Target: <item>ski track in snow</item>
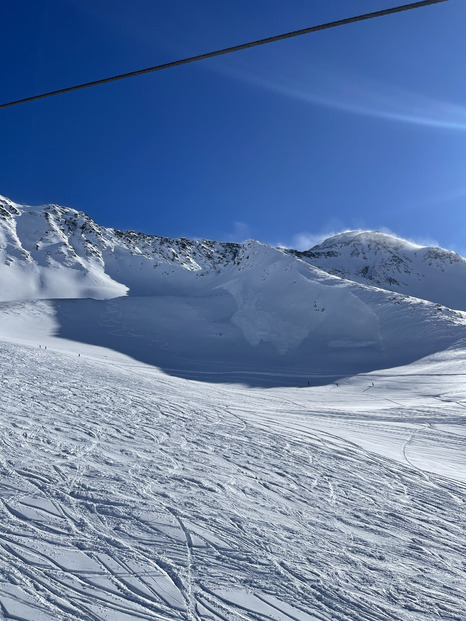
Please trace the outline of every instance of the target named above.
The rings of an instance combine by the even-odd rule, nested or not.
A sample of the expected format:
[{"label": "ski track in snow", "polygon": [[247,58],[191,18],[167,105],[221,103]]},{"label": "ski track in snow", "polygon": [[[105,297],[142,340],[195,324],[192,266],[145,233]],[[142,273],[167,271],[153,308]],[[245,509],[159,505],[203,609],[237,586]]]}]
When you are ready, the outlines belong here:
[{"label": "ski track in snow", "polygon": [[0,426],[0,618],[24,620],[169,620],[419,621],[439,619],[463,621],[466,586],[466,482],[464,453],[466,421],[464,378],[439,374],[417,380],[385,371],[334,385],[311,388],[252,389],[240,385],[210,384],[169,377],[152,368],[1,342],[0,349],[2,399]]}]

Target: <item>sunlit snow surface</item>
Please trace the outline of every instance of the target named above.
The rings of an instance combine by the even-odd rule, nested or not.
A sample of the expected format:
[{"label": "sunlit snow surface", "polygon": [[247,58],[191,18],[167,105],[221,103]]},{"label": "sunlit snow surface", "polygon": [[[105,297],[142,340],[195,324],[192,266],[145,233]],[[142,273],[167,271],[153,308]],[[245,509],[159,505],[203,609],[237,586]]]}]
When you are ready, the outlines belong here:
[{"label": "sunlit snow surface", "polygon": [[[326,621],[420,621],[444,619],[464,621],[466,584],[466,351],[458,345],[408,365],[329,380],[320,386],[275,381],[276,387],[251,387],[246,368],[243,381],[211,383],[168,374],[116,350],[52,336],[59,331],[52,304],[41,302],[36,305],[3,307],[2,330],[11,336],[0,341],[1,397],[0,438],[0,618],[26,620],[128,620],[139,619]],[[101,330],[126,339],[111,302],[102,303]],[[61,308],[62,320],[72,302]]]}]

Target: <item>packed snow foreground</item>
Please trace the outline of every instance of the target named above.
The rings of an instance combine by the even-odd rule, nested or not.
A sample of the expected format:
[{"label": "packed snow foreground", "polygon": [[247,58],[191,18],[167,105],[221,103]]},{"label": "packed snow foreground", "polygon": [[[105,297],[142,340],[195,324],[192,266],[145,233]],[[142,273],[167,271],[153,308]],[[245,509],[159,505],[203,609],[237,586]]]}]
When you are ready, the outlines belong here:
[{"label": "packed snow foreground", "polygon": [[0,198],[0,350],[2,415],[0,419],[0,618],[23,620],[145,620],[412,621],[465,619],[466,559],[466,260],[439,248],[423,248],[381,233],[355,231],[339,235],[306,252],[272,248],[253,241],[240,244],[168,239],[100,227],[83,213],[57,206],[25,207]]}]

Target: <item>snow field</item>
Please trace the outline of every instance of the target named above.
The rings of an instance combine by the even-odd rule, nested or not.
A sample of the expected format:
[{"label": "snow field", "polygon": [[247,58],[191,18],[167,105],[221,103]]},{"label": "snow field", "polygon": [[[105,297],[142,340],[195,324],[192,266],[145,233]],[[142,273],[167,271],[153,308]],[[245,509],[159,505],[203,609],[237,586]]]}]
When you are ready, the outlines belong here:
[{"label": "snow field", "polygon": [[410,366],[350,378],[339,383],[316,387],[261,389],[239,385],[198,382],[168,376],[148,366],[120,357],[98,358],[101,352],[90,347],[81,355],[3,342],[0,348],[2,387],[0,486],[2,532],[0,538],[1,579],[0,601],[3,618],[38,619],[202,619],[394,620],[463,619],[466,551],[464,464],[460,459],[466,411],[465,368],[457,363],[462,352],[454,350]]}]

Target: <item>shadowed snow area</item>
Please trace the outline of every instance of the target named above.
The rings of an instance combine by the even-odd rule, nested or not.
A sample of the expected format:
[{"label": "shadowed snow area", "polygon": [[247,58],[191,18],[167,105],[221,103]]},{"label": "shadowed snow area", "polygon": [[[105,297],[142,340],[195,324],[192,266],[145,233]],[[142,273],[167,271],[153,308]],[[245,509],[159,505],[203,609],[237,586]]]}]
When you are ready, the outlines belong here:
[{"label": "shadowed snow area", "polygon": [[304,253],[272,248],[253,241],[239,244],[169,239],[100,227],[83,213],[53,205],[31,209],[0,198],[0,619],[23,621],[133,621],[464,621],[466,582],[466,313],[464,259],[440,249],[425,249],[377,232],[348,232]]},{"label": "shadowed snow area", "polygon": [[356,290],[357,296],[346,287],[325,289],[322,285],[318,300],[327,308],[297,311],[294,318],[287,314],[287,304],[278,304],[262,290],[260,302],[251,297],[240,308],[231,293],[222,288],[202,297],[174,296],[118,298],[106,301],[86,300],[61,300],[0,304],[0,336],[65,349],[70,346],[67,340],[104,347],[159,368],[172,375],[212,382],[239,382],[254,386],[301,386],[331,383],[342,377],[411,362],[452,345],[464,335],[465,320],[462,313],[452,312],[418,300],[392,299],[379,291]]}]

